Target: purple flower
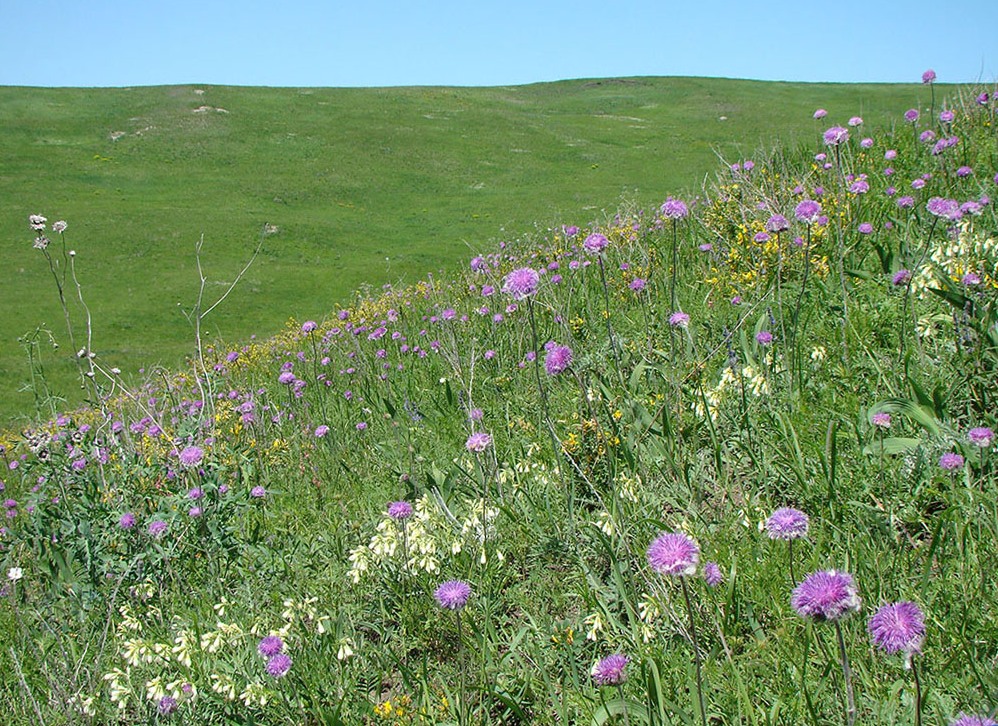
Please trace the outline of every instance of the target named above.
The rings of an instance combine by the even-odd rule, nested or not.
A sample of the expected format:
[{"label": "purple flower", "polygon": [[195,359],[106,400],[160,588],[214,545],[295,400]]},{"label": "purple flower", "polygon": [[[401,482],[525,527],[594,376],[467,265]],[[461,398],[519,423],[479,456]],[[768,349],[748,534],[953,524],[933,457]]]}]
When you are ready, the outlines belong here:
[{"label": "purple flower", "polygon": [[977,273],[971,272],[966,272],[961,279],[961,283],[966,286],[973,286],[981,284],[981,278]]},{"label": "purple flower", "polygon": [[868,222],[863,222],[858,225],[858,230],[860,233],[865,235],[872,234],[873,230],[873,225]]},{"label": "purple flower", "polygon": [[930,68],[923,72],[921,79],[923,84],[929,84],[933,83],[936,79],[936,74],[934,70]]},{"label": "purple flower", "polygon": [[939,117],[940,122],[945,123],[950,123],[954,120],[955,116],[954,111],[947,109],[940,112]]},{"label": "purple flower", "polygon": [[634,278],[629,285],[630,289],[635,292],[639,292],[643,291],[646,286],[646,281],[641,278]]},{"label": "purple flower", "polygon": [[826,146],[838,146],[848,141],[849,133],[846,128],[838,126],[833,126],[824,132],[823,136],[824,142]]},{"label": "purple flower", "polygon": [[301,325],[301,332],[304,334],[308,334],[312,332],[317,329],[318,325],[315,321],[307,321]]},{"label": "purple flower", "polygon": [[280,384],[289,386],[294,384],[296,380],[295,375],[290,371],[284,371],[279,375],[278,380]]},{"label": "purple flower", "polygon": [[920,115],[918,109],[908,109],[904,114],[905,120],[911,123],[915,123],[919,118]]},{"label": "purple flower", "polygon": [[892,285],[898,287],[907,285],[911,278],[911,274],[909,270],[902,268],[893,274],[891,279]]},{"label": "purple flower", "polygon": [[868,630],[874,644],[889,654],[901,652],[912,654],[920,652],[925,633],[924,614],[914,602],[903,601],[882,606],[868,621]]},{"label": "purple flower", "polygon": [[203,509],[199,506],[193,506],[188,511],[188,516],[192,518],[197,518],[203,515]]},{"label": "purple flower", "polygon": [[177,700],[173,696],[165,695],[159,700],[157,707],[159,715],[168,716],[175,712],[178,706]]},{"label": "purple flower", "polygon": [[863,119],[858,116],[854,116],[849,119],[847,123],[851,127],[857,127],[863,124]]},{"label": "purple flower", "polygon": [[809,575],[794,590],[791,597],[791,605],[801,617],[808,617],[818,620],[838,620],[860,609],[861,603],[852,576],[848,573],[831,570],[815,572]]},{"label": "purple flower", "polygon": [[397,521],[403,521],[409,518],[413,515],[413,507],[406,501],[396,501],[390,503],[387,508],[387,513],[390,518]]},{"label": "purple flower", "polygon": [[273,677],[278,679],[284,677],[289,671],[292,665],[292,659],[287,654],[279,653],[271,657],[267,662],[266,667],[267,673]]},{"label": "purple flower", "polygon": [[873,413],[871,417],[871,423],[877,428],[883,430],[889,429],[892,423],[891,414],[883,412]]},{"label": "purple flower", "polygon": [[528,267],[513,270],[505,277],[502,291],[518,300],[524,299],[534,295],[538,290],[540,279],[539,273],[535,270]]},{"label": "purple flower", "polygon": [[699,560],[700,549],[696,543],[684,533],[677,532],[663,534],[656,538],[649,546],[647,552],[647,559],[653,570],[660,574],[679,576],[691,575],[695,573]]},{"label": "purple flower", "polygon": [[252,488],[250,492],[250,496],[254,498],[263,498],[266,496],[266,492],[265,488],[261,485],[257,485]]},{"label": "purple flower", "polygon": [[330,429],[328,425],[323,424],[317,427],[314,432],[314,436],[317,438],[323,438],[328,434]]},{"label": "purple flower", "polygon": [[896,201],[896,203],[899,208],[912,208],[914,205],[914,198],[907,195],[899,197]]},{"label": "purple flower", "polygon": [[809,199],[805,199],[798,203],[795,209],[795,217],[800,221],[809,224],[816,222],[821,214],[822,209],[820,203]]},{"label": "purple flower", "polygon": [[180,452],[179,457],[180,464],[185,467],[190,468],[198,465],[202,460],[204,452],[200,447],[191,445],[186,447]]},{"label": "purple flower", "polygon": [[440,607],[452,610],[460,610],[466,605],[471,593],[471,587],[467,582],[460,580],[451,580],[443,583],[438,587],[434,593],[434,597]]},{"label": "purple flower", "polygon": [[827,116],[827,111],[823,108],[818,108],[813,114],[813,118],[817,120],[817,119],[821,119]]},{"label": "purple flower", "polygon": [[998,726],[998,722],[986,716],[979,716],[969,715],[961,712],[956,720],[951,722],[950,726]]},{"label": "purple flower", "polygon": [[962,215],[960,210],[959,203],[955,200],[938,197],[933,197],[926,203],[926,209],[935,216],[957,221]]},{"label": "purple flower", "polygon": [[969,176],[973,174],[973,169],[968,166],[960,166],[956,171],[957,176],[962,178]]},{"label": "purple flower", "polygon": [[624,670],[628,664],[630,659],[626,656],[618,653],[606,657],[597,662],[592,669],[591,676],[595,684],[599,686],[610,685],[619,685],[626,681],[627,676]]},{"label": "purple flower", "polygon": [[919,139],[922,143],[926,143],[926,144],[934,142],[936,139],[936,133],[930,129],[924,131],[919,135]]},{"label": "purple flower", "polygon": [[777,233],[785,231],[789,228],[789,223],[783,215],[777,214],[773,214],[767,221],[765,226],[768,231],[772,233]]},{"label": "purple flower", "polygon": [[768,534],[771,539],[793,540],[805,537],[808,533],[809,523],[809,516],[800,510],[789,507],[776,509],[764,523]]},{"label": "purple flower", "polygon": [[874,144],[874,140],[868,137],[861,140],[860,145],[863,148],[871,148]]},{"label": "purple flower", "polygon": [[204,495],[203,489],[199,487],[196,487],[189,490],[187,494],[188,498],[195,501],[200,500]]},{"label": "purple flower", "polygon": [[706,562],[703,568],[703,576],[707,585],[712,588],[716,587],[723,582],[723,575],[717,563],[713,562]]},{"label": "purple flower", "polygon": [[273,635],[268,635],[261,640],[257,649],[260,655],[268,659],[282,652],[284,647],[283,641],[279,636]]},{"label": "purple flower", "polygon": [[467,450],[472,452],[479,453],[484,452],[492,443],[492,438],[488,433],[480,432],[475,432],[470,435],[467,440],[465,445]]},{"label": "purple flower", "polygon": [[136,520],[135,515],[130,512],[125,512],[120,518],[118,524],[121,529],[130,529],[135,526]]},{"label": "purple flower", "polygon": [[765,346],[771,344],[773,340],[774,336],[771,332],[767,330],[759,331],[755,336],[756,341],[761,345]]},{"label": "purple flower", "polygon": [[158,539],[167,531],[168,527],[167,523],[162,520],[153,520],[148,526],[147,531],[150,536]]},{"label": "purple flower", "polygon": [[552,376],[562,373],[570,366],[573,361],[573,351],[568,346],[560,345],[555,345],[547,351],[544,362],[544,366],[547,373]]},{"label": "purple flower", "polygon": [[599,233],[593,233],[588,235],[583,243],[583,246],[586,251],[591,254],[600,254],[607,246],[609,242],[605,236]]},{"label": "purple flower", "polygon": [[676,221],[685,218],[689,212],[687,205],[683,201],[669,197],[662,205],[660,209],[662,215],[666,218]]},{"label": "purple flower", "polygon": [[762,243],[767,241],[771,238],[768,233],[763,231],[759,231],[754,237],[754,241],[758,243]]},{"label": "purple flower", "polygon": [[964,458],[960,454],[953,452],[945,452],[940,458],[938,464],[943,470],[952,471],[963,467],[964,463]]},{"label": "purple flower", "polygon": [[573,225],[563,226],[563,232],[565,236],[571,238],[578,234],[579,230],[577,226]]},{"label": "purple flower", "polygon": [[678,311],[671,314],[668,319],[670,326],[684,329],[689,327],[690,317],[686,312]]},{"label": "purple flower", "polygon": [[967,436],[968,440],[974,445],[981,448],[986,448],[990,447],[995,435],[993,430],[987,427],[976,427],[969,430]]}]

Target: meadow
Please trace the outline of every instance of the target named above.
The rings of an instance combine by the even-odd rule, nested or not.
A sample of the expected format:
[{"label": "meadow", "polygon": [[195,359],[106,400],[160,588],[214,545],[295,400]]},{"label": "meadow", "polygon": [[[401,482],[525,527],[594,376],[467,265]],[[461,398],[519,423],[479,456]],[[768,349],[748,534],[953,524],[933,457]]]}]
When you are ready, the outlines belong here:
[{"label": "meadow", "polygon": [[[230,344],[194,335],[187,362],[124,386],[112,356],[94,346],[72,361],[90,404],[46,413],[24,431],[4,434],[0,696],[12,723],[395,724],[993,724],[998,701],[998,491],[994,474],[998,348],[998,111],[992,86],[944,94],[927,74],[914,104],[882,117],[815,98],[806,109],[779,110],[803,131],[789,143],[717,160],[706,182],[570,217],[490,241],[471,241],[459,264],[420,279],[368,287],[267,337]],[[40,206],[22,219],[29,249],[68,282],[92,263],[75,250],[75,220]],[[51,326],[67,321],[81,341],[87,323],[79,307],[61,306],[51,274],[34,292],[56,298]],[[190,310],[195,329],[206,329],[218,290]],[[247,306],[237,293],[254,275],[252,268],[218,309]]]},{"label": "meadow", "polygon": [[886,123],[909,107],[929,103],[929,90],[920,85],[812,85],[681,78],[586,79],[506,88],[287,89],[202,86],[112,89],[0,88],[0,251],[10,263],[0,290],[0,424],[21,425],[41,414],[30,390],[32,376],[21,338],[35,343],[51,389],[69,409],[83,401],[57,299],[38,293],[53,282],[44,260],[32,254],[23,219],[35,212],[73,221],[66,237],[79,256],[81,283],[94,316],[94,345],[135,385],[157,366],[174,368],[191,353],[194,335],[187,318],[199,291],[195,246],[204,235],[202,258],[213,291],[232,280],[263,238],[259,256],[229,301],[206,320],[205,335],[232,342],[275,334],[291,319],[322,318],[333,306],[351,303],[361,287],[411,283],[441,269],[448,275],[470,250],[488,242],[516,238],[566,222],[589,225],[623,201],[649,207],[665,191],[698,190],[720,154],[735,160],[780,142],[794,146],[811,132],[810,112],[820,103],[833,113],[860,112],[871,122]]}]

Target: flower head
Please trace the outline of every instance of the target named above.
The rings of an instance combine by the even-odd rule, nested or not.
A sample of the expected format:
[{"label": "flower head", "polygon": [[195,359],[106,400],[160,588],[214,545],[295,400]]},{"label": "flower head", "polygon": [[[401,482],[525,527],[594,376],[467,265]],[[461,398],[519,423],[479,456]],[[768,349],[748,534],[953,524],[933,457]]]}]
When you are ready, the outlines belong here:
[{"label": "flower head", "polygon": [[694,574],[698,565],[700,548],[690,537],[680,532],[662,534],[649,545],[647,552],[647,558],[650,565],[657,573],[676,576],[684,576]]},{"label": "flower head", "polygon": [[848,573],[831,570],[815,572],[809,575],[794,590],[791,597],[791,605],[801,617],[808,617],[818,620],[838,620],[860,609],[861,603],[852,576]]},{"label": "flower head", "polygon": [[823,108],[819,108],[814,111],[813,116],[814,119],[821,119],[827,116],[827,111]]},{"label": "flower head", "polygon": [[773,214],[767,221],[765,226],[768,231],[772,233],[777,233],[785,231],[789,228],[789,223],[783,215],[779,214]]},{"label": "flower head", "polygon": [[712,588],[716,587],[723,582],[723,575],[717,563],[713,562],[706,562],[703,568],[703,576],[707,585]]},{"label": "flower head", "polygon": [[492,438],[490,434],[482,432],[475,432],[470,435],[466,442],[466,447],[468,451],[479,453],[483,452],[492,444]]},{"label": "flower head", "polygon": [[250,496],[254,498],[263,498],[266,496],[266,492],[265,488],[261,485],[257,485],[252,488],[250,492]]},{"label": "flower head", "polygon": [[946,452],[939,459],[939,465],[943,470],[952,471],[963,467],[964,463],[964,458],[960,454],[953,452]]},{"label": "flower head", "polygon": [[284,647],[284,642],[279,636],[273,635],[268,635],[261,640],[257,649],[260,655],[268,659],[282,652]]},{"label": "flower head", "polygon": [[434,591],[434,596],[439,606],[445,609],[456,610],[460,610],[466,605],[471,593],[471,588],[469,584],[461,580],[451,580],[443,583]]},{"label": "flower head", "polygon": [[583,243],[583,246],[586,251],[591,254],[600,254],[608,245],[608,240],[603,234],[597,233],[593,233],[588,235]]},{"label": "flower head", "polygon": [[795,209],[795,217],[800,221],[808,224],[812,224],[817,221],[821,214],[822,208],[819,202],[809,199],[805,199],[798,203]]},{"label": "flower head", "polygon": [[153,537],[158,539],[167,531],[168,527],[167,523],[162,520],[154,520],[148,525],[147,530],[148,534]]},{"label": "flower head", "polygon": [[390,503],[387,509],[387,513],[390,518],[397,521],[402,521],[410,518],[413,514],[413,507],[408,501],[396,501]]},{"label": "flower head", "polygon": [[936,79],[936,74],[934,70],[930,68],[923,72],[921,79],[923,84],[929,84],[933,83]]},{"label": "flower head", "polygon": [[981,448],[986,448],[990,447],[995,436],[994,431],[987,427],[976,427],[968,430],[967,437],[971,444]]},{"label": "flower head", "polygon": [[660,211],[665,218],[673,220],[679,220],[685,218],[689,212],[687,205],[683,201],[669,197],[662,205]]},{"label": "flower head", "polygon": [[535,270],[528,267],[514,269],[505,277],[502,291],[518,300],[524,299],[534,295],[538,290],[540,279],[539,273]]},{"label": "flower head", "polygon": [[292,665],[292,659],[287,654],[279,653],[269,658],[266,665],[266,669],[269,675],[278,679],[284,677],[289,671]]},{"label": "flower head", "polygon": [[892,423],[891,414],[884,412],[879,412],[871,415],[870,419],[872,424],[877,428],[883,430],[889,429]]},{"label": "flower head", "polygon": [[688,328],[690,320],[690,315],[682,311],[672,312],[668,320],[670,326],[678,328]]},{"label": "flower head", "polygon": [[875,645],[890,654],[903,652],[910,654],[920,652],[925,633],[924,614],[914,602],[903,601],[882,606],[868,621],[868,630]]},{"label": "flower head", "polygon": [[846,128],[838,126],[833,126],[825,131],[823,135],[824,142],[826,146],[838,146],[849,140],[849,133]]},{"label": "flower head", "polygon": [[544,366],[547,373],[553,376],[563,372],[573,363],[573,352],[570,347],[556,344],[547,351],[544,362]]},{"label": "flower head", "polygon": [[119,519],[118,524],[121,529],[130,529],[134,526],[136,522],[136,518],[132,512],[124,512]]},{"label": "flower head", "polygon": [[598,686],[609,685],[617,685],[621,684],[626,680],[627,676],[625,669],[628,664],[630,659],[626,656],[618,653],[606,657],[597,662],[592,669],[591,674],[593,680]]},{"label": "flower head", "polygon": [[204,453],[200,447],[192,445],[184,448],[179,454],[179,460],[182,466],[189,468],[196,466],[200,463],[203,457]]},{"label": "flower head", "polygon": [[911,279],[911,272],[904,267],[893,274],[891,280],[893,286],[898,287],[906,285]]},{"label": "flower head", "polygon": [[169,695],[165,695],[160,698],[157,707],[159,715],[166,716],[173,714],[176,710],[178,706],[177,699]]},{"label": "flower head", "polygon": [[998,722],[986,716],[981,716],[969,715],[961,712],[956,720],[952,721],[950,726],[998,726]]},{"label": "flower head", "polygon": [[771,539],[791,540],[803,538],[807,535],[809,526],[809,516],[798,509],[786,507],[775,510],[765,522],[765,526],[768,534]]},{"label": "flower head", "polygon": [[755,336],[756,341],[761,345],[765,346],[771,344],[774,338],[773,333],[767,330],[759,331]]}]

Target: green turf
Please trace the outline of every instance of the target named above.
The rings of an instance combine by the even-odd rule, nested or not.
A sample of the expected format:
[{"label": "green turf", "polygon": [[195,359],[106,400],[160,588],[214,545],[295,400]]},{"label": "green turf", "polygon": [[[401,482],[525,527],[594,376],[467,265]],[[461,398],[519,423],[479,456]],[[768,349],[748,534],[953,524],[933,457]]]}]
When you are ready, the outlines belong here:
[{"label": "green turf", "polygon": [[[0,248],[7,263],[0,291],[0,423],[33,413],[31,395],[17,390],[28,380],[28,363],[16,339],[40,325],[49,326],[63,346],[44,360],[56,391],[74,401],[73,367],[52,279],[26,222],[32,212],[68,221],[67,244],[76,250],[80,281],[93,315],[94,351],[129,375],[157,364],[173,366],[192,349],[194,336],[182,310],[193,305],[197,290],[194,245],[203,233],[209,290],[222,291],[254,249],[265,223],[280,230],[265,239],[260,257],[229,301],[208,319],[211,335],[233,340],[274,333],[288,318],[321,318],[363,285],[413,279],[460,262],[494,239],[519,236],[538,225],[589,224],[628,200],[647,207],[669,194],[698,188],[720,154],[733,161],[779,143],[792,146],[857,113],[879,125],[911,106],[928,103],[928,88],[911,85],[788,84],[689,78],[636,78],[573,81],[497,88],[298,89],[192,86],[115,89],[0,89]],[[829,109],[829,118],[819,123],[810,117],[818,105]]]}]

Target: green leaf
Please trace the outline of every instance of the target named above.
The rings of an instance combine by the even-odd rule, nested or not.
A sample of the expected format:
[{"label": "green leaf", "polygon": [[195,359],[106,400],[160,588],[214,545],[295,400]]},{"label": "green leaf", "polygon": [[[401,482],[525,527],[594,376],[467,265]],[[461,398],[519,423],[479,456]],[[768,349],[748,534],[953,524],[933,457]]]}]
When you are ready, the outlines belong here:
[{"label": "green leaf", "polygon": [[879,456],[881,453],[887,455],[893,455],[907,452],[923,443],[921,439],[902,437],[892,437],[877,441],[863,448],[863,453],[868,456]]}]

